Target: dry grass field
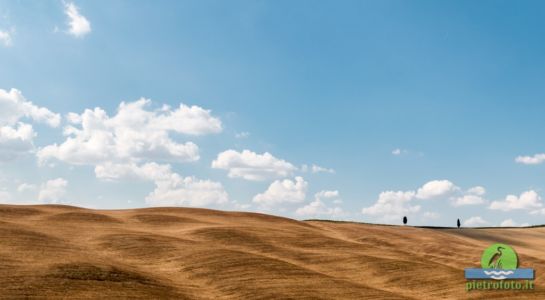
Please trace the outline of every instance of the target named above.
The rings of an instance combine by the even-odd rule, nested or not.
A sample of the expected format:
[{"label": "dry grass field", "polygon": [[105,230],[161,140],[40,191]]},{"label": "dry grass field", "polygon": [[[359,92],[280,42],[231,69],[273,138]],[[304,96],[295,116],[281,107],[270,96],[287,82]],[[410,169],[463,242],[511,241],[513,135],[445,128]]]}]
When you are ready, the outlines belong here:
[{"label": "dry grass field", "polygon": [[[128,210],[92,210],[67,206],[23,206],[1,205],[0,213],[0,298],[63,298],[224,299],[545,299],[545,228],[505,229],[437,229],[319,221],[302,222],[270,215],[183,208],[151,208]],[[516,248],[522,266],[536,268],[536,289],[532,291],[496,291],[466,292],[463,268],[478,267],[481,254],[486,247],[495,242],[504,242]]]}]

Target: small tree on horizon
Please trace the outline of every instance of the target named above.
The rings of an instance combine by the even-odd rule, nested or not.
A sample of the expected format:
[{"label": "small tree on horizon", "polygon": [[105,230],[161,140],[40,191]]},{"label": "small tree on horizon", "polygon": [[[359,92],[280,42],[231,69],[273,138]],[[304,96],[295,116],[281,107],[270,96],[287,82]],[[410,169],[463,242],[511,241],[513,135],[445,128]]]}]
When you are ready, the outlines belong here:
[{"label": "small tree on horizon", "polygon": [[460,228],[461,224],[460,219],[457,219],[457,227]]},{"label": "small tree on horizon", "polygon": [[406,225],[407,223],[407,218],[405,215],[403,218],[403,224]]}]

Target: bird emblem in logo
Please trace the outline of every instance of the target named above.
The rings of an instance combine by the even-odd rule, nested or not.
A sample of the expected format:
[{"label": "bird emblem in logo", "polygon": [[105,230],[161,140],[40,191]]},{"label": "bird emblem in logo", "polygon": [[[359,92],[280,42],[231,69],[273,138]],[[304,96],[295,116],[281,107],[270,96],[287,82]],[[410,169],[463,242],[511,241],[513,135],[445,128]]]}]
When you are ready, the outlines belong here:
[{"label": "bird emblem in logo", "polygon": [[534,273],[533,269],[518,269],[518,258],[517,254],[513,248],[505,244],[500,243],[496,243],[485,249],[481,257],[481,265],[482,269],[466,269],[465,274],[467,279],[492,279],[496,280],[513,279],[531,279],[534,277]]},{"label": "bird emblem in logo", "polygon": [[505,279],[510,275],[514,273],[513,270],[517,269],[518,265],[518,258],[516,253],[510,246],[503,244],[499,244],[490,245],[483,253],[481,260],[481,265],[483,269],[489,269],[484,273],[490,276],[490,278],[498,280]]},{"label": "bird emblem in logo", "polygon": [[487,265],[488,265],[488,268],[499,269],[503,268],[502,267],[502,262],[501,258],[503,254],[503,251],[505,248],[501,246],[499,246],[495,249],[497,249],[496,253],[492,256]]}]

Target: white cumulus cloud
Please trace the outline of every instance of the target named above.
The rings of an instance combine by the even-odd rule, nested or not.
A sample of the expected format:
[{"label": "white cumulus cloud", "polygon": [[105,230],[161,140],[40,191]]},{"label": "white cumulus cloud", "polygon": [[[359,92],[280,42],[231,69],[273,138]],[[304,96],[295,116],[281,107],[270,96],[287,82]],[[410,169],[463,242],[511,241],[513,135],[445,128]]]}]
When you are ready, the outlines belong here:
[{"label": "white cumulus cloud", "polygon": [[312,165],[311,169],[312,173],[327,173],[334,174],[335,172],[335,170],[330,168],[327,168],[316,165]]},{"label": "white cumulus cloud", "polygon": [[306,164],[303,164],[300,168],[299,170],[304,173],[309,172],[316,174],[317,173],[327,173],[334,174],[335,172],[335,170],[331,168],[322,167],[315,164],[314,164],[310,166]]},{"label": "white cumulus cloud", "polygon": [[467,190],[467,193],[474,195],[480,196],[484,196],[482,195],[486,194],[486,189],[484,187],[480,186],[476,186]]},{"label": "white cumulus cloud", "polygon": [[238,132],[240,133],[236,133],[235,136],[238,139],[242,139],[247,138],[251,135],[250,134],[249,132]]},{"label": "white cumulus cloud", "polygon": [[221,183],[208,180],[202,180],[190,176],[184,177],[172,171],[170,165],[166,164],[158,164],[153,162],[140,165],[134,163],[122,164],[107,163],[99,165],[95,167],[95,173],[97,178],[105,180],[138,179],[154,182],[156,188],[146,198],[146,202],[152,206],[186,206],[201,207],[216,204],[223,204],[229,201],[228,195]]},{"label": "white cumulus cloud", "polygon": [[38,198],[40,202],[53,203],[58,203],[65,196],[68,183],[65,179],[61,178],[50,180],[43,184],[40,189]]},{"label": "white cumulus cloud", "polygon": [[475,195],[462,195],[464,196],[457,197],[453,203],[452,205],[456,207],[460,206],[473,205],[477,205],[485,203],[485,201],[481,196]]},{"label": "white cumulus cloud", "polygon": [[460,189],[451,182],[447,180],[434,180],[428,182],[421,187],[417,190],[416,197],[420,199],[430,199],[439,197],[451,194]]},{"label": "white cumulus cloud", "polygon": [[123,164],[108,162],[95,166],[95,174],[98,179],[109,181],[112,181],[124,179],[137,179],[153,181],[158,180],[163,180],[167,179],[172,175],[171,166],[167,164],[158,164],[154,162],[138,165],[135,163],[127,163]]},{"label": "white cumulus cloud", "polygon": [[36,185],[27,183],[22,183],[17,187],[17,191],[21,193],[28,191],[31,191],[36,189],[37,188]]},{"label": "white cumulus cloud", "polygon": [[516,222],[512,219],[507,219],[503,221],[502,221],[500,225],[500,227],[526,227],[531,225],[528,223],[524,223],[520,224]]},{"label": "white cumulus cloud", "polygon": [[12,126],[18,123],[23,118],[28,118],[40,123],[45,123],[52,127],[59,127],[61,119],[59,114],[55,114],[46,108],[37,106],[25,98],[20,91],[16,89],[6,90],[0,89],[0,125],[7,125]]},{"label": "white cumulus cloud", "polygon": [[397,148],[393,150],[392,153],[393,155],[398,156],[402,154],[402,150],[398,148]]},{"label": "white cumulus cloud", "polygon": [[296,169],[292,164],[284,160],[275,157],[271,154],[267,152],[260,154],[247,150],[240,152],[233,150],[228,150],[218,154],[217,158],[212,163],[212,168],[217,169],[227,170],[229,178],[241,178],[253,181],[261,181],[270,178],[290,176]]},{"label": "white cumulus cloud", "polygon": [[523,210],[538,209],[543,206],[541,199],[538,193],[533,190],[528,191],[524,192],[519,196],[513,195],[509,195],[502,201],[494,201],[490,204],[489,209],[496,210],[508,211],[515,210]]},{"label": "white cumulus cloud", "polygon": [[419,212],[422,206],[418,205],[412,205],[411,202],[415,197],[415,191],[385,191],[380,194],[378,199],[374,205],[362,209],[362,214],[378,217],[382,220],[389,221],[399,220],[404,216]]},{"label": "white cumulus cloud", "polygon": [[489,223],[479,216],[474,216],[463,222],[464,226],[472,227],[476,227],[481,226],[488,225]]},{"label": "white cumulus cloud", "polygon": [[32,125],[22,121],[31,122],[29,121],[45,123],[52,127],[57,127],[60,123],[60,115],[52,112],[46,108],[37,106],[25,98],[20,91],[16,89],[6,90],[0,89],[0,161],[4,161],[11,160],[23,154],[28,153],[34,150],[33,140],[37,135],[34,130]]},{"label": "white cumulus cloud", "polygon": [[156,188],[151,194],[146,197],[146,202],[152,206],[186,206],[201,207],[216,204],[223,204],[229,201],[228,195],[221,183],[208,180],[201,180],[194,177],[183,177],[175,173],[171,177],[165,180],[156,180]]},{"label": "white cumulus cloud", "polygon": [[75,37],[82,37],[91,32],[91,25],[87,18],[80,13],[78,8],[73,2],[65,3],[65,8],[64,12],[68,18],[67,22],[69,27],[68,29],[68,33]]},{"label": "white cumulus cloud", "polygon": [[476,186],[469,189],[464,193],[460,192],[458,196],[453,198],[452,205],[456,207],[462,206],[483,204],[487,202],[483,197],[486,193],[486,189],[481,186]]},{"label": "white cumulus cloud", "polygon": [[277,180],[272,183],[264,193],[257,194],[253,199],[253,202],[265,206],[272,206],[286,203],[290,204],[303,202],[305,200],[308,184],[302,177],[295,177],[295,180],[286,179],[284,180]]},{"label": "white cumulus cloud", "polygon": [[[313,201],[304,206],[297,209],[295,214],[302,216],[340,216],[344,214],[344,212],[341,207],[329,205],[326,201],[334,199],[339,197],[339,192],[336,190],[333,191],[329,190],[323,190],[315,194]],[[333,204],[338,204],[338,201],[332,201]]]},{"label": "white cumulus cloud", "polygon": [[37,154],[39,161],[43,163],[52,158],[72,164],[81,165],[97,165],[107,162],[136,162],[150,160],[181,162],[194,161],[199,160],[199,150],[197,145],[191,142],[180,143],[173,140],[170,136],[171,132],[180,133],[188,135],[197,135],[220,132],[222,129],[220,120],[211,116],[209,111],[196,106],[189,107],[182,104],[175,111],[166,106],[159,110],[146,110],[152,101],[145,99],[141,99],[135,102],[121,103],[115,116],[111,117],[101,108],[87,109],[80,115],[73,113],[67,114],[67,120],[73,124],[65,127],[64,132],[66,139],[61,145],[53,144],[39,150]]},{"label": "white cumulus cloud", "polygon": [[0,161],[6,161],[11,160],[25,153],[27,153],[34,149],[33,139],[36,135],[31,125],[23,123],[18,123],[16,127],[6,126],[0,127]]},{"label": "white cumulus cloud", "polygon": [[[476,186],[464,191],[450,181],[446,180],[433,180],[426,183],[416,190],[402,191],[385,191],[380,194],[377,201],[371,206],[362,209],[362,213],[366,215],[373,216],[382,221],[387,222],[398,220],[403,216],[418,213],[422,207],[416,201],[440,198],[451,200],[453,206],[469,205],[486,203],[486,200],[482,198],[486,191],[484,187]],[[436,217],[433,213],[424,212],[421,217],[429,219]]]},{"label": "white cumulus cloud", "polygon": [[13,45],[12,36],[11,37],[12,32],[4,30],[0,30],[0,43],[4,45],[2,46],[9,47]]},{"label": "white cumulus cloud", "polygon": [[315,198],[320,198],[320,199],[324,198],[328,199],[333,198],[337,198],[339,197],[339,193],[338,190],[323,190],[315,194]]},{"label": "white cumulus cloud", "polygon": [[545,153],[540,153],[532,156],[520,156],[516,157],[515,161],[518,163],[529,165],[536,165],[545,162]]},{"label": "white cumulus cloud", "polygon": [[222,132],[222,125],[219,119],[212,116],[210,111],[197,106],[188,106],[181,104],[174,109],[166,105],[154,110],[150,109],[151,101],[147,99],[141,99],[134,102],[120,104],[115,115],[109,116],[102,108],[86,109],[82,114],[68,113],[65,118],[69,124],[64,129],[65,141],[60,144],[52,144],[39,149],[37,156],[41,164],[54,159],[74,165],[89,165],[95,167],[95,175],[98,179],[109,181],[132,179],[149,181],[155,183],[155,188],[145,199],[150,206],[206,206],[212,204],[220,204],[228,202],[228,195],[221,183],[200,179],[190,176],[185,177],[173,172],[170,164],[162,164],[155,162],[191,162],[199,159],[199,147],[191,142],[178,142],[170,135],[182,134],[186,137]]}]

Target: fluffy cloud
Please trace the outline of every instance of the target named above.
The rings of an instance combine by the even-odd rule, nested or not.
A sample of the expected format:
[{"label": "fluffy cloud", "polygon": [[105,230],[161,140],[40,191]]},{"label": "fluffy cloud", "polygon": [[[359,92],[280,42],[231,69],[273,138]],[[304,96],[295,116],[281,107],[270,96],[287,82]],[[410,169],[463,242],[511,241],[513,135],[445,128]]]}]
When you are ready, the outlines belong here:
[{"label": "fluffy cloud", "polygon": [[272,183],[265,192],[257,195],[253,198],[253,202],[260,204],[264,206],[272,206],[285,203],[300,203],[305,200],[308,184],[302,177],[296,177],[293,181],[288,179],[282,180],[277,180]]},{"label": "fluffy cloud", "polygon": [[514,160],[518,163],[529,165],[533,165],[540,164],[544,162],[545,162],[545,153],[539,153],[541,154],[536,154],[532,156],[519,156]]},{"label": "fluffy cloud", "polygon": [[242,139],[247,138],[251,135],[250,134],[249,132],[238,132],[240,133],[236,133],[235,136],[238,139]]},{"label": "fluffy cloud", "polygon": [[68,183],[65,179],[61,178],[56,179],[47,181],[44,185],[43,183],[38,196],[40,202],[54,203],[58,203],[62,199],[66,193],[66,190]]},{"label": "fluffy cloud", "polygon": [[0,43],[2,43],[5,47],[9,47],[12,46],[13,43],[12,42],[11,32],[10,31],[6,31],[0,30]]},{"label": "fluffy cloud", "polygon": [[502,201],[494,201],[490,204],[489,209],[496,210],[508,211],[515,210],[523,210],[538,209],[542,207],[541,197],[535,191],[532,190],[524,192],[519,196],[513,195],[509,195]]},{"label": "fluffy cloud", "polygon": [[36,186],[32,184],[25,183],[21,183],[17,188],[17,191],[21,193],[28,191],[31,191],[36,189]]},{"label": "fluffy cloud", "polygon": [[300,171],[303,172],[309,172],[309,171],[315,174],[318,173],[327,173],[334,174],[335,172],[335,170],[334,169],[322,167],[314,164],[309,167],[309,166],[305,164],[301,166]]},{"label": "fluffy cloud", "polygon": [[[339,197],[339,192],[337,191],[324,190],[315,194],[315,200],[306,205],[297,209],[295,214],[302,216],[318,216],[322,215],[329,216],[339,216],[345,213],[343,211],[339,206],[331,207],[323,200],[328,199],[330,200]],[[337,203],[335,200],[333,203]]]},{"label": "fluffy cloud", "polygon": [[482,196],[486,193],[486,189],[484,187],[480,186],[476,186],[469,189],[468,189],[467,193],[471,194],[473,195]]},{"label": "fluffy cloud", "polygon": [[[198,136],[201,135],[219,133],[223,130],[221,121],[217,117],[213,117],[210,110],[207,110],[195,105],[191,106],[180,104],[179,107],[173,110],[168,106],[163,106],[161,113],[155,116],[157,122],[156,126],[160,129],[173,131],[179,133]],[[140,100],[148,104],[150,100]]]},{"label": "fluffy cloud", "polygon": [[33,140],[36,135],[31,124],[20,121],[26,119],[30,121],[45,123],[52,127],[57,127],[60,123],[60,115],[53,113],[46,108],[37,106],[25,99],[20,90],[12,89],[8,91],[0,89],[0,161],[11,160],[21,155],[34,150]]},{"label": "fluffy cloud", "polygon": [[65,9],[64,11],[68,18],[68,24],[69,26],[68,33],[75,37],[82,37],[91,32],[91,25],[85,16],[81,15],[78,8],[76,7],[74,3],[68,2],[70,3],[65,3]]},{"label": "fluffy cloud", "polygon": [[312,165],[311,169],[312,173],[331,173],[331,174],[335,173],[335,170],[330,168],[327,168],[316,165]]},{"label": "fluffy cloud", "polygon": [[[189,107],[181,104],[179,108],[172,110],[166,106],[159,110],[151,111],[146,109],[152,101],[145,99],[141,99],[135,102],[128,103],[122,102],[115,116],[109,117],[105,111],[99,108],[93,110],[87,109],[80,115],[73,113],[67,115],[68,121],[73,124],[65,128],[64,133],[68,138],[61,144],[49,145],[40,150],[37,155],[41,164],[52,158],[69,163],[79,165],[89,164],[94,165],[106,162],[136,162],[148,160],[170,161],[179,162],[195,161],[199,159],[199,151],[198,146],[191,142],[179,143],[171,139],[168,133],[173,132],[191,135],[197,135],[220,132],[222,129],[220,120],[211,116],[209,111],[196,106]],[[79,129],[72,125],[80,125]]]},{"label": "fluffy cloud", "polygon": [[387,191],[380,193],[379,197],[375,204],[369,207],[361,209],[363,214],[373,216],[377,216],[381,219],[387,221],[399,220],[401,217],[419,212],[421,207],[418,205],[411,205],[411,200],[415,199],[415,191],[409,191],[405,192],[401,191]]},{"label": "fluffy cloud", "polygon": [[284,160],[279,159],[267,152],[263,154],[258,154],[249,150],[243,150],[241,153],[234,150],[228,150],[218,154],[217,158],[212,163],[212,168],[219,169],[228,170],[228,176],[231,178],[241,178],[253,181],[260,181],[269,178],[290,176],[296,169],[292,164]]},{"label": "fluffy cloud", "polygon": [[5,161],[13,159],[22,154],[27,153],[34,149],[33,139],[36,135],[31,125],[23,123],[18,123],[16,127],[4,126],[0,127],[0,160]]},{"label": "fluffy cloud", "polygon": [[118,164],[110,162],[106,162],[95,167],[95,174],[98,179],[109,181],[113,181],[123,179],[139,179],[152,181],[168,179],[173,173],[170,165],[163,165],[152,162],[153,163],[146,163],[142,165],[137,165],[136,163]]},{"label": "fluffy cloud", "polygon": [[189,206],[198,207],[207,206],[213,204],[223,204],[229,202],[228,195],[221,183],[215,182],[208,180],[201,180],[194,177],[184,177],[172,171],[170,165],[166,164],[149,163],[138,165],[134,163],[124,164],[105,163],[95,167],[95,173],[97,178],[105,180],[138,179],[154,182],[156,186],[154,191],[146,197],[146,202],[152,206]]},{"label": "fluffy cloud", "polygon": [[207,206],[213,204],[223,204],[228,202],[228,195],[221,183],[208,180],[200,180],[193,177],[182,177],[177,174],[172,174],[172,176],[166,180],[160,180],[156,181],[156,188],[151,194],[146,197],[146,202],[152,206],[189,206],[198,207]]},{"label": "fluffy cloud", "polygon": [[474,216],[463,222],[464,226],[472,227],[476,227],[485,225],[489,224],[488,222],[483,219],[479,216]]},{"label": "fluffy cloud", "polygon": [[336,190],[323,190],[315,194],[315,198],[320,198],[318,199],[324,198],[328,199],[333,198],[338,198],[339,196],[339,192]]},{"label": "fluffy cloud", "polygon": [[320,199],[316,199],[307,205],[297,209],[295,214],[302,216],[317,216],[321,215],[330,216],[339,216],[343,214],[343,210],[339,207],[330,207],[321,200]]},{"label": "fluffy cloud", "polygon": [[[434,180],[426,183],[415,191],[414,190],[406,191],[386,191],[381,193],[374,205],[362,209],[363,214],[377,217],[381,220],[387,222],[398,220],[403,216],[416,213],[420,211],[421,206],[414,203],[414,201],[432,199],[442,197],[451,200],[453,205],[456,206],[485,203],[486,202],[482,197],[486,191],[483,187],[479,186],[473,187],[466,191],[463,191],[453,183],[447,180]],[[436,217],[433,213],[425,213],[421,216],[425,218],[432,218]]]},{"label": "fluffy cloud", "polygon": [[525,223],[519,224],[512,219],[507,219],[502,222],[501,221],[500,227],[526,227],[531,225],[529,223]]},{"label": "fluffy cloud", "polygon": [[18,123],[21,118],[29,118],[36,122],[45,123],[52,127],[56,127],[60,125],[61,120],[60,115],[52,112],[46,108],[37,106],[25,99],[21,92],[15,88],[8,91],[0,89],[0,125],[5,126],[12,126]]},{"label": "fluffy cloud", "polygon": [[473,205],[477,205],[485,203],[485,201],[482,197],[475,195],[465,195],[460,197],[456,198],[452,205],[456,207],[460,206]]},{"label": "fluffy cloud", "polygon": [[460,189],[451,182],[447,180],[435,180],[426,183],[422,187],[418,189],[416,197],[420,199],[430,199],[448,195]]},{"label": "fluffy cloud", "polygon": [[90,165],[95,167],[95,174],[98,179],[109,181],[132,179],[149,181],[155,183],[155,189],[145,199],[150,206],[204,206],[228,202],[228,196],[221,183],[189,177],[184,177],[172,171],[170,164],[161,164],[152,161],[186,162],[199,160],[199,149],[193,142],[179,143],[171,138],[170,133],[176,133],[194,136],[222,132],[222,125],[219,119],[212,116],[210,111],[196,106],[187,106],[183,104],[173,110],[169,105],[156,110],[150,110],[151,100],[141,99],[134,102],[120,104],[116,114],[111,117],[101,108],[87,109],[82,114],[70,113],[65,117],[70,124],[64,128],[65,141],[61,144],[49,145],[39,150],[37,154],[40,164],[55,159],[74,165]]},{"label": "fluffy cloud", "polygon": [[391,154],[395,156],[398,156],[405,155],[409,154],[409,151],[405,149],[397,148],[393,150],[392,150]]},{"label": "fluffy cloud", "polygon": [[458,207],[458,206],[475,205],[483,204],[487,201],[482,197],[486,192],[485,188],[481,186],[471,187],[466,193],[466,194],[460,196],[454,199],[452,203],[453,206]]}]

